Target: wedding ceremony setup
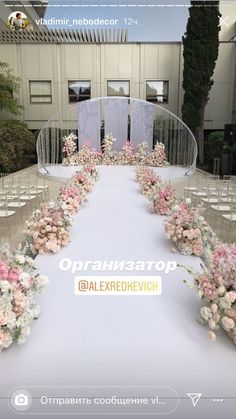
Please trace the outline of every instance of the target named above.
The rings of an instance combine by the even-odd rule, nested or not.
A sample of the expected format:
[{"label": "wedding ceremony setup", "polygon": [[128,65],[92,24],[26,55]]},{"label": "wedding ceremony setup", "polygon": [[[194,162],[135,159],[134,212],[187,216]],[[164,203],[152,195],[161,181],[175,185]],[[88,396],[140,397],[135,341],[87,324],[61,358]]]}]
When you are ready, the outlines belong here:
[{"label": "wedding ceremony setup", "polygon": [[[77,384],[78,374],[82,382],[91,375],[109,380],[109,370],[115,370],[118,377],[121,366],[126,372],[128,381],[132,382],[132,376],[136,370],[150,383],[155,383],[149,371],[156,370],[162,383],[170,382],[184,394],[191,385],[205,391],[199,369],[204,368],[215,391],[219,390],[217,378],[220,369],[221,379],[234,364],[236,337],[236,245],[220,240],[207,220],[217,213],[222,225],[224,216],[230,231],[235,225],[236,184],[234,176],[219,180],[219,176],[207,175],[197,178],[195,172],[197,146],[191,131],[177,118],[160,107],[140,101],[117,98],[103,98],[76,104],[52,117],[39,133],[37,144],[39,179],[37,186],[30,176],[2,177],[1,200],[1,213],[7,219],[12,212],[18,212],[26,197],[34,199],[33,211],[25,222],[23,242],[14,253],[8,247],[1,247],[0,270],[1,371],[8,389],[14,371],[15,382],[20,384],[21,374],[29,384],[35,373],[39,374],[39,385],[46,381],[50,385],[66,383]],[[162,276],[162,296],[86,296],[78,298],[74,293],[74,278],[77,273],[84,277],[102,274],[110,280],[118,271],[110,267],[114,263],[121,265],[120,275]],[[48,199],[48,183],[53,179],[58,185],[58,194],[54,202]],[[178,378],[184,363],[187,372],[179,387]],[[33,357],[37,357],[36,371],[30,367]],[[226,380],[224,391],[229,391]],[[44,294],[36,296],[44,288]]]}]

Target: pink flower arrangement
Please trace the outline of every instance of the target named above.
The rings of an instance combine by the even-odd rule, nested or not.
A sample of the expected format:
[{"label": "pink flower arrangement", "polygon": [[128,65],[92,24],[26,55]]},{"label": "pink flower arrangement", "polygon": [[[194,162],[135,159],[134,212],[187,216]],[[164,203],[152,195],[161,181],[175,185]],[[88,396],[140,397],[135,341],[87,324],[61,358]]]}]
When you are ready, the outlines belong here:
[{"label": "pink flower arrangement", "polygon": [[82,170],[84,174],[88,174],[92,180],[93,183],[99,179],[99,174],[97,169],[95,165],[93,164],[88,164],[84,166]]},{"label": "pink flower arrangement", "polygon": [[35,268],[32,259],[27,256],[29,253],[35,256],[38,253],[42,254],[46,252],[58,252],[62,246],[66,246],[70,240],[70,234],[69,230],[72,224],[71,215],[78,211],[85,194],[90,190],[98,176],[97,170],[92,164],[84,167],[81,171],[76,173],[72,180],[72,186],[61,186],[58,199],[54,202],[47,204],[43,204],[40,209],[35,211],[30,220],[26,222],[25,231],[26,239],[20,247],[18,253],[11,254],[8,247],[0,248],[0,352],[11,345],[15,340],[20,344],[24,342],[30,333],[30,326],[33,320],[39,317],[39,307],[35,302],[35,293],[43,289],[48,282],[47,277],[34,273]]},{"label": "pink flower arrangement", "polygon": [[32,216],[31,221],[27,222],[26,223],[25,233],[27,238],[32,241],[32,247],[34,252],[42,254],[46,252],[50,252],[57,253],[60,249],[68,244],[70,240],[70,235],[69,228],[72,224],[71,216],[70,216],[69,212],[62,208],[59,202],[48,204],[42,205],[41,210],[36,210]]},{"label": "pink flower arrangement", "polygon": [[209,259],[209,263],[212,271],[214,272],[216,283],[220,286],[222,285],[228,288],[232,287],[232,289],[236,290],[236,244],[224,244],[222,243],[216,246]]},{"label": "pink flower arrangement", "polygon": [[60,190],[58,200],[64,204],[64,208],[72,215],[76,214],[79,210],[83,200],[78,189],[74,187],[67,187],[65,186],[60,188]]},{"label": "pink flower arrangement", "polygon": [[87,164],[80,170],[75,173],[71,180],[71,184],[79,191],[82,196],[85,196],[87,193],[91,191],[94,184],[99,178],[99,173],[95,165],[89,164]]},{"label": "pink flower arrangement", "polygon": [[199,275],[198,279],[197,277],[198,286],[201,290],[203,294],[201,295],[208,301],[213,301],[217,298],[218,294],[218,290],[216,285],[215,284],[215,283],[210,281],[208,275],[205,273],[201,274],[203,275]]},{"label": "pink flower arrangement", "polygon": [[101,163],[101,159],[102,153],[94,150],[91,150],[90,146],[89,141],[85,142],[79,152],[76,151],[77,146],[76,145],[77,137],[72,133],[68,136],[63,138],[64,145],[63,146],[63,151],[65,155],[65,156],[62,163],[65,165],[74,165],[95,164],[99,164]]},{"label": "pink flower arrangement", "polygon": [[156,214],[163,215],[168,215],[172,207],[176,201],[176,198],[175,198],[173,185],[170,183],[163,183],[159,184],[159,187],[155,196],[152,201],[152,206],[153,210]]},{"label": "pink flower arrangement", "polygon": [[27,337],[30,333],[30,327],[33,320],[39,317],[40,310],[35,300],[36,293],[42,291],[48,282],[47,277],[37,274],[34,264],[32,259],[17,253],[11,254],[9,248],[6,246],[0,248],[0,352],[4,349],[9,347],[16,340],[19,344],[24,343]]},{"label": "pink flower arrangement", "polygon": [[191,201],[188,199],[184,202],[180,202],[179,204],[172,207],[170,214],[164,224],[164,228],[168,239],[171,239],[176,247],[183,254],[201,256],[208,253],[218,242],[218,240],[215,234],[204,218],[201,214],[201,208],[194,208],[190,206]]},{"label": "pink flower arrangement", "polygon": [[129,141],[126,141],[123,146],[120,152],[117,152],[115,156],[116,162],[116,164],[125,165],[133,165],[137,164],[137,154],[136,154],[134,145]]},{"label": "pink flower arrangement", "polygon": [[159,176],[155,174],[154,169],[147,167],[141,167],[136,170],[136,178],[144,195],[151,201],[151,208],[154,213],[161,215],[167,215],[176,201],[173,185],[169,182],[163,182]]},{"label": "pink flower arrangement", "polygon": [[115,158],[116,153],[112,150],[113,144],[116,140],[117,139],[113,138],[112,134],[106,134],[102,142],[102,161],[101,163],[105,165],[109,165],[114,164],[117,157],[117,155]]},{"label": "pink flower arrangement", "polygon": [[236,245],[220,244],[215,247],[206,260],[207,266],[203,266],[203,272],[197,274],[190,269],[187,270],[194,276],[194,288],[200,298],[208,304],[200,309],[200,319],[203,324],[208,324],[209,330],[209,338],[214,341],[216,340],[216,333],[219,328],[223,328],[236,345],[236,278],[235,274],[236,270]]},{"label": "pink flower arrangement", "polygon": [[64,142],[63,148],[63,152],[65,155],[65,157],[63,161],[63,164],[68,165],[73,164],[73,157],[75,153],[76,149],[76,143],[77,137],[72,132],[71,134],[63,138],[63,144]]},{"label": "pink flower arrangement", "polygon": [[[58,197],[56,201],[51,203],[42,205],[40,209],[34,212],[30,220],[26,222],[25,230],[26,240],[24,243],[25,251],[33,255],[39,253],[41,254],[47,252],[57,253],[60,249],[68,244],[70,240],[70,228],[72,225],[72,220],[71,215],[77,213],[80,207],[85,200],[86,194],[91,190],[94,183],[98,178],[98,172],[95,166],[91,165],[86,165],[83,169],[77,171],[70,181],[71,186],[62,186]],[[4,272],[4,266],[0,265],[0,271]]]},{"label": "pink flower arrangement", "polygon": [[73,159],[74,164],[77,165],[83,165],[90,164],[92,165],[97,164],[101,164],[102,153],[101,151],[91,150],[90,144],[88,140],[87,142],[84,143],[80,151],[76,153],[75,152]]},{"label": "pink flower arrangement", "polygon": [[92,178],[86,173],[82,171],[77,171],[73,177],[72,176],[71,184],[79,190],[83,197],[85,195],[92,190],[93,182]]},{"label": "pink flower arrangement", "polygon": [[159,190],[161,180],[159,176],[155,174],[155,172],[150,168],[146,167],[142,167],[136,170],[136,178],[140,186],[140,188],[142,192],[145,196],[151,200],[153,200],[156,195],[158,188]]},{"label": "pink flower arrangement", "polygon": [[168,164],[165,151],[165,146],[163,143],[159,142],[157,142],[155,146],[153,151],[149,154],[147,156],[146,160],[146,164],[148,164],[152,166],[160,167],[168,165]]},{"label": "pink flower arrangement", "polygon": [[89,142],[84,143],[81,149],[77,153],[76,148],[76,143],[77,137],[73,134],[71,134],[63,139],[64,143],[63,150],[65,157],[63,160],[63,164],[68,165],[102,164],[107,165],[142,165],[157,166],[159,167],[168,165],[166,158],[165,147],[163,143],[157,143],[151,153],[147,153],[148,144],[145,141],[137,146],[137,150],[130,141],[126,141],[120,151],[113,151],[113,144],[117,140],[113,138],[112,134],[107,134],[103,140],[102,145],[102,151],[91,150]]},{"label": "pink flower arrangement", "polygon": [[136,154],[137,164],[139,165],[143,165],[147,164],[147,157],[148,143],[145,141],[138,145],[138,149]]}]

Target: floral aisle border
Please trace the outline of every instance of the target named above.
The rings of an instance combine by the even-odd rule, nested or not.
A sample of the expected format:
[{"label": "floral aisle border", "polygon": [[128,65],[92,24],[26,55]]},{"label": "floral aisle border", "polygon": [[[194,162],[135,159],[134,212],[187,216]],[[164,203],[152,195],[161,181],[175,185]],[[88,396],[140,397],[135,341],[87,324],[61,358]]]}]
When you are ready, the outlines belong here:
[{"label": "floral aisle border", "polygon": [[113,145],[116,140],[111,134],[106,135],[102,142],[102,151],[91,150],[89,142],[85,143],[80,151],[76,152],[76,147],[77,137],[72,133],[68,136],[63,138],[63,152],[65,156],[62,163],[64,165],[81,165],[86,164],[109,165],[146,165],[159,167],[168,166],[164,144],[160,142],[157,142],[152,153],[147,153],[148,145],[145,141],[137,146],[136,149],[130,141],[126,141],[120,151],[113,151]]},{"label": "floral aisle border", "polygon": [[26,239],[23,245],[27,252],[28,252],[32,255],[41,254],[48,252],[56,253],[70,242],[70,229],[72,225],[72,216],[78,212],[81,206],[86,200],[87,194],[91,191],[94,184],[99,177],[98,171],[94,165],[85,165],[82,169],[77,171],[71,178],[68,185],[61,187],[59,194],[55,202],[42,205],[41,209],[35,211],[30,220],[26,224],[25,233]]},{"label": "floral aisle border", "polygon": [[224,330],[236,345],[236,244],[222,244],[202,215],[202,207],[193,208],[190,198],[180,201],[175,198],[173,185],[169,182],[163,182],[159,176],[150,168],[146,167],[136,168],[136,179],[140,186],[141,190],[151,203],[151,207],[154,212],[161,215],[166,215],[167,219],[164,222],[164,228],[167,239],[171,239],[173,243],[173,251],[179,250],[182,255],[194,255],[199,256],[203,259],[202,272],[194,272],[191,267],[184,267],[193,277],[193,282],[183,281],[190,286],[206,304],[200,309],[200,322],[203,324],[208,324],[209,329],[208,333],[209,337],[212,341],[216,341],[216,333],[220,328]]},{"label": "floral aisle border", "polygon": [[30,221],[26,222],[25,232],[26,238],[16,252],[11,253],[7,245],[2,246],[0,250],[0,352],[8,347],[15,341],[21,344],[25,342],[27,337],[30,333],[30,327],[32,322],[39,317],[40,307],[36,304],[35,297],[37,293],[42,291],[46,286],[49,280],[46,276],[37,274],[36,268],[32,257],[34,257],[39,253],[51,252],[55,253],[59,251],[62,246],[66,246],[69,242],[70,238],[70,234],[69,230],[72,224],[72,216],[78,212],[81,206],[86,200],[87,193],[91,191],[93,186],[99,175],[97,169],[91,165],[87,165],[81,170],[76,172],[70,180],[68,185],[61,186],[58,198],[55,202],[44,204],[32,214]]},{"label": "floral aisle border", "polygon": [[40,309],[35,300],[35,295],[40,292],[46,287],[48,280],[46,276],[37,274],[34,262],[30,257],[21,254],[17,252],[11,253],[8,246],[6,245],[1,247],[0,264],[0,352],[11,345],[15,340],[20,344],[25,342],[27,337],[30,333],[30,326],[33,321],[39,317]]},{"label": "floral aisle border", "polygon": [[191,268],[187,268],[193,277],[195,281],[187,284],[194,289],[199,297],[204,301],[205,305],[200,310],[200,317],[199,321],[203,324],[207,324],[209,328],[208,333],[209,338],[214,342],[216,339],[216,333],[220,328],[226,331],[226,332],[236,346],[236,245],[230,244],[219,243],[208,256],[206,263],[202,267],[202,272],[194,272]]},{"label": "floral aisle border", "polygon": [[153,212],[160,215],[168,216],[164,223],[164,227],[167,238],[172,240],[173,244],[172,250],[176,251],[177,248],[183,255],[189,255],[204,256],[210,252],[219,241],[212,229],[201,214],[203,209],[200,207],[194,208],[191,204],[191,200],[188,198],[183,201],[177,200],[173,185],[170,181],[165,182],[156,174],[152,168],[144,167],[136,169],[136,178],[143,193],[150,201]]}]

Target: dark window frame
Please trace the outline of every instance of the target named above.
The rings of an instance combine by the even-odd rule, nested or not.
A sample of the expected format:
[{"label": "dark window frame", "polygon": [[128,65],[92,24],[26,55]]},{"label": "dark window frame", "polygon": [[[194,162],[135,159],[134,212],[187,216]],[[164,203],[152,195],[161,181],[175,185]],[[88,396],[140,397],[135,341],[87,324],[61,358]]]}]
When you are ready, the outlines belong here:
[{"label": "dark window frame", "polygon": [[[169,102],[169,80],[157,79],[149,80],[151,79],[147,80],[146,81],[146,101],[151,102],[149,103],[164,104],[168,104]],[[148,83],[156,83],[158,82],[167,83],[167,95],[163,95],[163,94],[152,96],[148,96],[147,91],[148,87]],[[159,97],[164,99],[165,97],[166,99],[167,100],[158,101],[157,98],[159,98]]]},{"label": "dark window frame", "polygon": [[[74,80],[69,79],[71,80],[67,80],[68,102],[69,104],[78,103],[84,100],[88,100],[91,99],[92,95],[92,85],[91,80],[78,80],[72,79]],[[70,95],[69,90],[69,83],[89,83],[90,85],[90,94],[88,95],[79,95],[82,97],[86,97],[86,99],[81,100],[71,101],[70,98],[72,95]],[[73,95],[73,96],[78,97],[78,95]]]},{"label": "dark window frame", "polygon": [[128,83],[129,89],[129,94],[127,95],[122,96],[120,95],[114,95],[117,97],[123,97],[130,98],[130,80],[124,79],[120,80],[122,79],[114,79],[110,79],[108,80],[107,81],[107,97],[112,97],[112,95],[109,95],[108,92],[108,83]]}]

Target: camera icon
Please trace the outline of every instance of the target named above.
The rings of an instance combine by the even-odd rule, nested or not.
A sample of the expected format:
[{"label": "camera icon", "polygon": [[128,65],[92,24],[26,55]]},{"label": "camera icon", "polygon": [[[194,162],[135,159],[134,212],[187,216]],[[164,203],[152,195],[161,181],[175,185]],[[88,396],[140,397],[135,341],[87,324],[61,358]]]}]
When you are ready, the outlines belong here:
[{"label": "camera icon", "polygon": [[16,406],[28,406],[29,402],[29,400],[28,395],[21,393],[17,395],[16,394],[14,401]]},{"label": "camera icon", "polygon": [[30,408],[32,404],[32,396],[27,390],[23,389],[17,389],[12,391],[9,395],[8,400],[9,407],[15,411],[22,412],[30,409]]}]

